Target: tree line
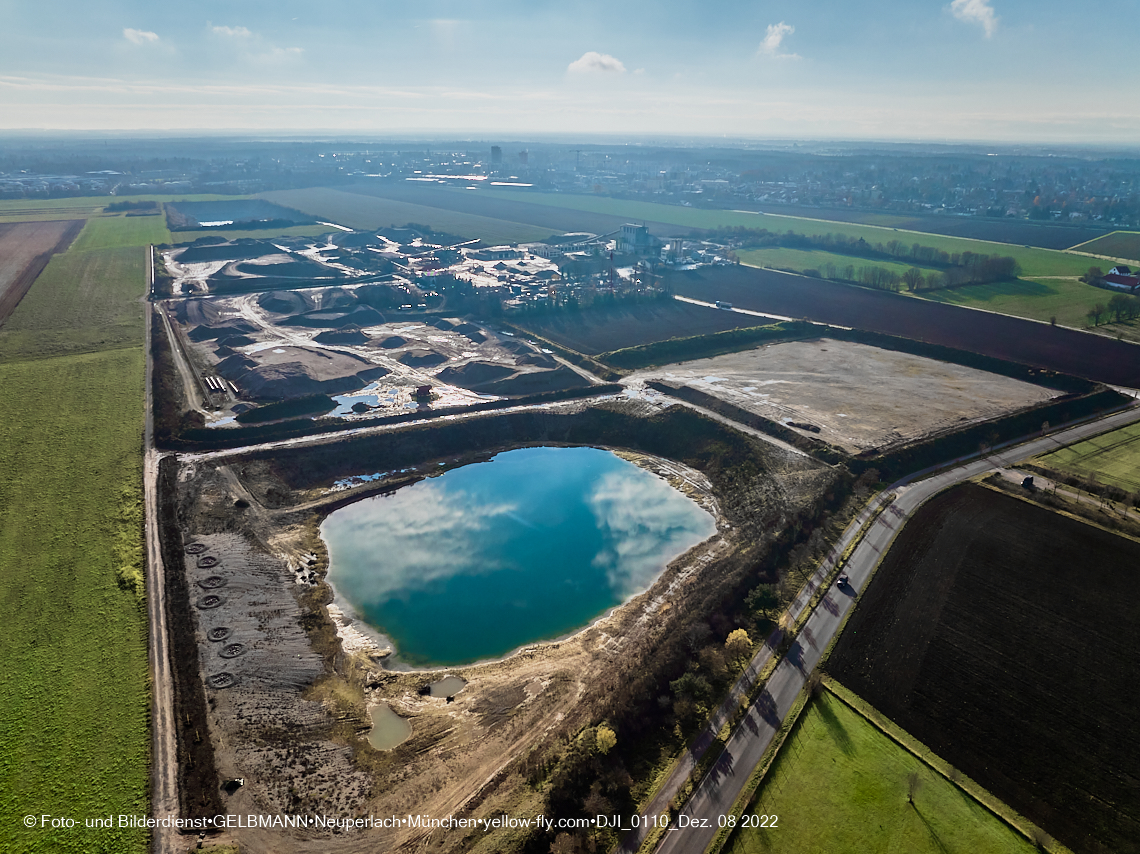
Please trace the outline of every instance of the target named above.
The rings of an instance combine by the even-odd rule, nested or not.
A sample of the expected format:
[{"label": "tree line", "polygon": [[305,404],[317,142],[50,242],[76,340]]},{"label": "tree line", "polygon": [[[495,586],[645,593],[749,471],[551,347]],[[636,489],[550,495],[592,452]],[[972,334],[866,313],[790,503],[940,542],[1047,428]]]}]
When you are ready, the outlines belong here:
[{"label": "tree line", "polygon": [[900,274],[883,267],[825,265],[823,271],[813,271],[819,276],[842,281],[847,281],[887,290],[923,291],[1016,279],[1022,270],[1014,257],[969,252],[951,253],[937,248],[895,239],[872,244],[863,239],[837,234],[809,235],[788,231],[781,234],[762,229],[734,227],[716,230],[711,236],[727,239],[744,247],[778,247],[823,251],[875,260],[903,261],[942,269],[938,271],[924,271],[915,266]]}]

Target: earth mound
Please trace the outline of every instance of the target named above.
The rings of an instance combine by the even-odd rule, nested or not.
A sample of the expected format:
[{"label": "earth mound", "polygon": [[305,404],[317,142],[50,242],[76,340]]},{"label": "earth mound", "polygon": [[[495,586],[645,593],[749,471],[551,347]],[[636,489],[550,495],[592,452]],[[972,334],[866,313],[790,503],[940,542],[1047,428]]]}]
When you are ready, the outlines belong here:
[{"label": "earth mound", "polygon": [[487,362],[474,361],[460,366],[445,368],[436,375],[437,380],[474,391],[481,391],[498,381],[515,373],[516,369],[510,366]]},{"label": "earth mound", "polygon": [[212,301],[204,299],[187,299],[178,303],[174,311],[175,317],[181,322],[188,325],[211,325],[221,322],[224,317]]},{"label": "earth mound", "polygon": [[293,361],[259,366],[251,359],[240,356],[233,356],[218,364],[220,374],[238,385],[253,398],[267,400],[281,400],[316,394],[334,394],[359,388],[390,373],[386,368],[375,366],[350,374],[324,379],[318,377],[312,367],[300,361]]},{"label": "earth mound", "polygon": [[246,260],[278,252],[277,248],[268,242],[243,239],[242,240],[211,245],[191,245],[179,253],[176,260],[181,263],[197,263],[223,260],[232,261]]},{"label": "earth mound", "polygon": [[401,363],[411,367],[429,367],[441,364],[447,361],[447,357],[434,351],[420,348],[409,349],[397,360]]},{"label": "earth mound", "polygon": [[257,299],[258,305],[267,311],[282,314],[300,314],[315,309],[315,304],[311,297],[306,294],[294,291],[274,291],[261,294]]},{"label": "earth mound", "polygon": [[211,325],[198,325],[188,333],[188,337],[195,342],[199,342],[249,333],[257,331],[258,327],[250,321],[240,318],[234,318]]},{"label": "earth mound", "polygon": [[517,363],[521,365],[529,365],[548,368],[553,368],[558,364],[552,356],[542,353],[528,353],[517,357]]},{"label": "earth mound", "polygon": [[287,260],[272,255],[273,260],[248,260],[232,265],[236,272],[248,275],[290,278],[326,278],[343,275],[338,271],[308,259],[289,256]]},{"label": "earth mound", "polygon": [[356,296],[353,292],[340,288],[331,288],[320,294],[320,308],[322,311],[337,310],[350,310],[359,304]]},{"label": "earth mound", "polygon": [[255,340],[247,335],[240,334],[224,337],[226,338],[219,338],[218,343],[221,346],[232,348],[247,346],[255,343]]},{"label": "earth mound", "polygon": [[351,325],[359,327],[377,326],[385,322],[384,315],[369,306],[358,305],[350,310],[327,310],[321,309],[291,316],[279,322],[284,325],[308,327],[313,328],[341,328]]},{"label": "earth mound", "polygon": [[590,385],[589,381],[568,367],[561,366],[553,370],[530,372],[519,372],[509,377],[487,384],[484,392],[505,396],[522,396],[547,392],[586,387]]}]

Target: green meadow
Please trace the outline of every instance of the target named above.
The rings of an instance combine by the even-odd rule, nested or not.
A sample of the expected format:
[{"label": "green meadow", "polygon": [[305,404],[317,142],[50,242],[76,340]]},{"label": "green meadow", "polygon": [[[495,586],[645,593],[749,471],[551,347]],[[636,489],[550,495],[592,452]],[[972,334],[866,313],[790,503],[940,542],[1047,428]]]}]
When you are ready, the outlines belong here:
[{"label": "green meadow", "polygon": [[1050,468],[1066,471],[1085,477],[1093,475],[1103,483],[1114,485],[1129,491],[1140,491],[1140,424],[1134,424],[1055,451],[1039,458],[1041,464]]},{"label": "green meadow", "polygon": [[[86,246],[54,257],[0,332],[0,393],[6,404],[0,424],[0,619],[5,626],[0,645],[0,850],[28,852],[144,852],[148,833],[136,829],[86,828],[83,821],[121,814],[145,815],[148,808],[149,750],[149,685],[143,576],[142,435],[144,420],[143,298],[147,223],[161,217],[100,219]],[[24,827],[28,814],[76,820],[74,828]]]},{"label": "green meadow", "polygon": [[[758,820],[749,816],[776,816],[775,827],[740,828],[723,849],[728,854],[832,854],[836,852],[905,852],[915,854],[1030,854],[1038,849],[964,791],[925,764],[831,694],[827,692],[809,705],[792,736],[784,743],[755,800],[739,823]],[[912,804],[908,799],[913,774],[917,782]]]}]

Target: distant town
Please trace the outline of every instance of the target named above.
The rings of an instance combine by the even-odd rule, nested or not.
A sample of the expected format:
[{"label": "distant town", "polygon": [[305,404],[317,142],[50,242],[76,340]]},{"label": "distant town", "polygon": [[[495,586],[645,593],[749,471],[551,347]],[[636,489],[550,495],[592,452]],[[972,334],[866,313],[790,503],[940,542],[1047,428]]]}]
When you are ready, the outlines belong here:
[{"label": "distant town", "polygon": [[396,144],[198,139],[156,141],[144,152],[113,139],[70,146],[30,138],[13,140],[0,157],[0,199],[160,193],[255,193],[269,190],[365,181],[430,183],[476,188],[484,186],[593,194],[704,207],[779,210],[784,208],[871,211],[1128,227],[1140,224],[1140,159],[1135,152],[1083,149],[779,142],[714,148],[645,144],[556,144],[473,142]]}]

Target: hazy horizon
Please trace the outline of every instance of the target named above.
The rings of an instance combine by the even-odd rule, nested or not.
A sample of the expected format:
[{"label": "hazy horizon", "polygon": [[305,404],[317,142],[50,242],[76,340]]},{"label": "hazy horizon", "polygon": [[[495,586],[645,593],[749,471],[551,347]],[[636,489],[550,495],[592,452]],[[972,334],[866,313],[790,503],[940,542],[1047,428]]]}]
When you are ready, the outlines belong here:
[{"label": "hazy horizon", "polygon": [[789,2],[723,3],[712,9],[682,0],[651,4],[635,0],[619,8],[595,2],[536,7],[519,3],[431,2],[409,9],[387,9],[340,2],[319,9],[290,0],[268,7],[203,2],[175,7],[123,0],[96,8],[75,5],[71,12],[2,0],[9,38],[0,65],[0,129],[39,131],[273,132],[469,136],[625,135],[737,140],[804,140],[1133,145],[1140,141],[1140,110],[1134,97],[1140,73],[1128,59],[1139,13],[1134,3],[1107,0],[1092,8],[1026,0],[967,0],[922,4],[890,0],[856,6],[828,0],[811,8]]}]

